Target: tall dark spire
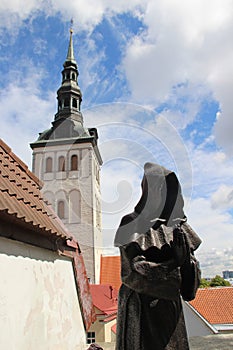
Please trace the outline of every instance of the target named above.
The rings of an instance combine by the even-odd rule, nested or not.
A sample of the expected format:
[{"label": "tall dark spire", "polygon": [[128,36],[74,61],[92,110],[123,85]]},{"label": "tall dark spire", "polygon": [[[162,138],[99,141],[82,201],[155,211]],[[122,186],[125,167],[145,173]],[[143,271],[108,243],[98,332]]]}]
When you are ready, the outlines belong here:
[{"label": "tall dark spire", "polygon": [[62,72],[62,83],[60,87],[57,92],[58,110],[55,116],[55,120],[62,119],[66,118],[74,120],[83,124],[83,120],[82,115],[80,111],[81,107],[82,95],[80,88],[78,84],[78,74],[79,76],[78,67],[74,56],[73,41],[73,30],[71,26],[70,31],[70,36],[68,50],[66,59],[63,65],[64,68]]},{"label": "tall dark spire", "polygon": [[[57,111],[51,128],[41,133],[38,139],[38,142],[43,142],[44,140],[48,140],[52,142],[55,140],[62,140],[67,142],[74,139],[78,142],[85,140],[91,140],[96,147],[98,136],[97,132],[95,128],[88,129],[83,126],[83,117],[81,111],[82,94],[78,82],[78,75],[79,75],[77,63],[75,59],[73,45],[73,30],[71,26],[70,31],[69,45],[66,58],[63,65],[62,76],[62,82],[57,92]],[[37,142],[30,145],[33,147],[38,144]]]},{"label": "tall dark spire", "polygon": [[70,37],[68,50],[67,55],[66,61],[75,63],[76,64],[75,58],[74,57],[73,42],[72,36],[73,34],[73,30],[74,29],[70,28]]}]

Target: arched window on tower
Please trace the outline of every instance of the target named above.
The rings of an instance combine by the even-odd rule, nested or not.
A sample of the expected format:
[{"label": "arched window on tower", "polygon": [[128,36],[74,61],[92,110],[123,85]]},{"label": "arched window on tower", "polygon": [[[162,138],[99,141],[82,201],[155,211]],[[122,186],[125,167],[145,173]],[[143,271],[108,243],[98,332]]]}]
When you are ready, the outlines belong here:
[{"label": "arched window on tower", "polygon": [[78,169],[78,159],[77,155],[72,155],[71,158],[71,171],[79,170]]},{"label": "arched window on tower", "polygon": [[72,80],[75,80],[75,73],[72,73]]},{"label": "arched window on tower", "polygon": [[69,107],[69,98],[65,98],[64,103],[64,107]]},{"label": "arched window on tower", "polygon": [[72,107],[77,108],[77,99],[73,98],[72,101]]},{"label": "arched window on tower", "polygon": [[59,172],[64,171],[65,171],[65,157],[64,156],[60,156],[58,160],[58,171],[61,171]]},{"label": "arched window on tower", "polygon": [[51,157],[47,157],[46,160],[45,172],[47,173],[52,172],[52,164],[53,162]]},{"label": "arched window on tower", "polygon": [[62,104],[61,100],[59,100],[58,105],[58,110],[62,109]]},{"label": "arched window on tower", "polygon": [[57,214],[60,219],[64,219],[65,217],[65,205],[64,201],[60,200],[58,203],[57,210]]}]

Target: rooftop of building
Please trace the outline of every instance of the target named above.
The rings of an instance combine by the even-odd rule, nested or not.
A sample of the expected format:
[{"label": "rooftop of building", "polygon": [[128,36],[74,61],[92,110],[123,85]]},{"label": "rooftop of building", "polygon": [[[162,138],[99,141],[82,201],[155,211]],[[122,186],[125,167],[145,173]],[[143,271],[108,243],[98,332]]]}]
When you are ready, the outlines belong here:
[{"label": "rooftop of building", "polygon": [[[16,156],[8,146],[0,139],[0,175],[1,179],[0,184],[0,214],[2,221],[11,222],[31,231],[31,238],[33,241],[33,233],[35,236],[39,235],[54,243],[60,239],[66,241],[68,240],[73,241],[71,236],[61,221],[54,212],[51,206],[43,197],[40,191],[42,183],[28,168],[26,164]],[[8,232],[9,238],[15,238],[13,233]]]},{"label": "rooftop of building", "polygon": [[93,303],[96,308],[101,311],[103,315],[109,316],[113,314],[116,314],[117,310],[118,296],[118,290],[107,283],[106,285],[90,285],[90,287]]},{"label": "rooftop of building", "polygon": [[190,305],[195,308],[195,310],[205,318],[209,323],[214,325],[217,324],[233,324],[233,287],[213,287],[211,288],[199,288],[197,292],[196,296],[194,300],[190,302]]},{"label": "rooftop of building", "polygon": [[120,271],[121,267],[120,256],[103,256],[102,254],[101,258],[100,277],[100,284],[109,284],[111,285],[118,290],[120,290],[119,289],[121,285],[121,280]]}]

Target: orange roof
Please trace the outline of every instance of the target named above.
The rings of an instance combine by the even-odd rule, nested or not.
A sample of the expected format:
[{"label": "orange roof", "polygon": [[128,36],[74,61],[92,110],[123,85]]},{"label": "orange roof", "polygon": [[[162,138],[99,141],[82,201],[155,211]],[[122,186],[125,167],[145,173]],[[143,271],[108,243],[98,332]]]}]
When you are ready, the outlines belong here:
[{"label": "orange roof", "polygon": [[28,168],[11,150],[0,138],[0,215],[8,221],[10,219],[17,223],[26,225],[29,229],[48,236],[59,236],[62,238],[70,238],[70,235],[61,221],[55,214],[51,207],[45,199],[43,199],[40,189],[42,184],[40,181]]},{"label": "orange roof", "polygon": [[118,291],[121,285],[121,273],[120,275],[121,267],[120,256],[101,256],[100,278],[100,284],[109,284],[116,288]]},{"label": "orange roof", "polygon": [[233,324],[233,287],[216,287],[212,288],[199,288],[196,295],[195,299],[189,303],[210,323],[213,324]]},{"label": "orange roof", "polygon": [[117,290],[110,285],[90,285],[90,289],[94,306],[106,315],[109,315],[117,312],[117,304],[118,290]]}]

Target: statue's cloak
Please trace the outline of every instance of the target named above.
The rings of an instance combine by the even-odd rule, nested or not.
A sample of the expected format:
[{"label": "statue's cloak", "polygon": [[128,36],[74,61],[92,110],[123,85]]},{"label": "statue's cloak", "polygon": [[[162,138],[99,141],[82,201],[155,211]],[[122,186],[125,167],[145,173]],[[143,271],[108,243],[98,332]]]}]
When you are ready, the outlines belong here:
[{"label": "statue's cloak", "polygon": [[[119,292],[118,307],[117,329],[116,350],[189,350],[180,294],[187,300],[193,299],[199,282],[198,265],[194,256],[194,252],[201,243],[200,239],[190,226],[185,222],[186,218],[183,211],[183,201],[179,183],[174,173],[152,163],[147,163],[144,168],[145,174],[142,183],[142,196],[133,213],[127,215],[123,217],[115,238],[115,245],[119,247],[121,255],[121,273],[122,285]],[[189,255],[181,268],[177,266],[171,245],[174,227],[177,223],[182,225],[182,230],[185,234],[189,250]]]}]

